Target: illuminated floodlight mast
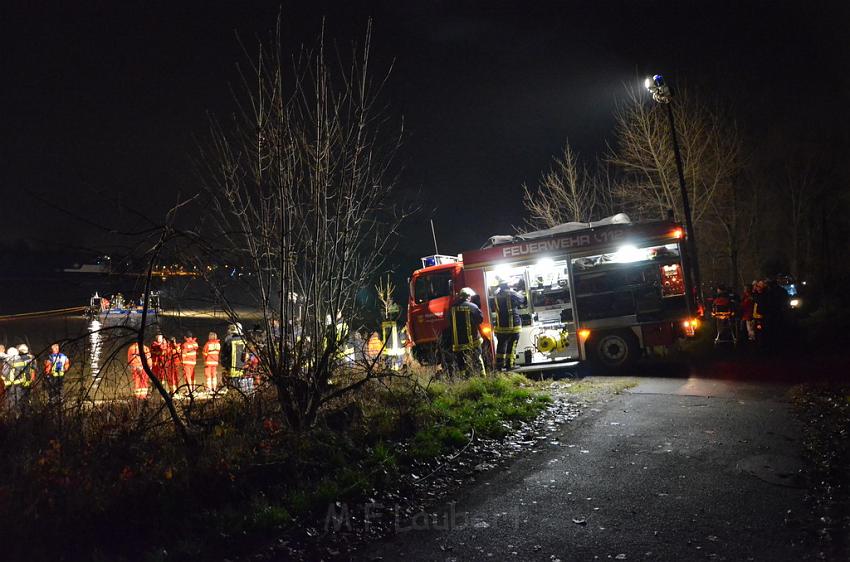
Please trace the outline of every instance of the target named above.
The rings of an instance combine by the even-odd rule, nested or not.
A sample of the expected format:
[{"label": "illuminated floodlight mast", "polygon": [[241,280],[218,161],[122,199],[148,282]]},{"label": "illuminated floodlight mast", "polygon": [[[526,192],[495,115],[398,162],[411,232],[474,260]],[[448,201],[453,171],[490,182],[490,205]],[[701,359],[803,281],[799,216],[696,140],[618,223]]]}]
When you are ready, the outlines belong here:
[{"label": "illuminated floodlight mast", "polygon": [[646,78],[644,84],[656,102],[666,106],[679,181],[684,215],[686,224],[688,248],[692,264],[693,284],[697,291],[698,298],[702,301],[702,292],[694,226],[693,226],[691,209],[685,179],[680,151],[678,142],[672,105],[673,95],[662,75],[657,74],[650,78]]}]

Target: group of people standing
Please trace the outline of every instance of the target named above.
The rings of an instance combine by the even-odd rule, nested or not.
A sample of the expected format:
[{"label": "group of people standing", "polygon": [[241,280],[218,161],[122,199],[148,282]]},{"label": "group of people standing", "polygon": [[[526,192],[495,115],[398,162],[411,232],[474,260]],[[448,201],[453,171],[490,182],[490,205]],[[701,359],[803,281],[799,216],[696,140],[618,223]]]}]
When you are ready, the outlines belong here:
[{"label": "group of people standing", "polygon": [[187,392],[193,392],[197,389],[195,373],[199,358],[199,353],[204,366],[205,391],[214,392],[218,387],[217,373],[221,357],[221,344],[215,332],[210,332],[202,349],[191,332],[186,332],[181,343],[174,337],[168,339],[161,333],[157,333],[149,346],[145,345],[140,353],[138,342],[133,342],[129,347],[127,353],[127,361],[132,373],[134,396],[139,399],[147,399],[149,391],[149,378],[144,369],[143,353],[145,359],[154,375],[161,383],[167,392],[176,394],[181,385],[181,376]]},{"label": "group of people standing", "polygon": [[[230,324],[224,341],[220,341],[216,332],[210,332],[202,348],[191,332],[187,332],[180,343],[175,337],[167,338],[161,333],[157,333],[149,346],[145,345],[141,351],[137,341],[130,344],[127,353],[127,361],[132,374],[134,396],[138,399],[147,399],[150,389],[150,380],[144,368],[142,353],[153,374],[169,394],[178,395],[182,386],[188,394],[201,390],[210,394],[220,389],[220,383],[228,381],[232,387],[250,395],[254,390],[258,357],[249,350],[239,324]],[[201,389],[196,381],[196,369],[199,363],[203,363],[204,385]],[[219,381],[219,367],[223,367],[224,379]]]},{"label": "group of people standing", "polygon": [[750,342],[766,344],[773,342],[779,337],[784,322],[786,305],[788,300],[788,294],[786,290],[771,279],[754,280],[751,285],[744,286],[743,291],[740,297],[733,291],[721,285],[717,287],[711,300],[712,316],[717,317],[728,312],[732,317],[740,321],[740,331],[735,324],[731,324],[737,333],[746,331],[747,337]]},{"label": "group of people standing", "polygon": [[50,353],[44,357],[39,370],[39,359],[30,352],[29,347],[25,344],[20,344],[8,347],[0,343],[0,390],[7,406],[11,409],[24,409],[28,407],[33,384],[42,380],[46,386],[49,404],[58,404],[61,400],[65,377],[70,365],[70,361],[66,355],[60,351],[59,343],[53,343],[50,349]]}]

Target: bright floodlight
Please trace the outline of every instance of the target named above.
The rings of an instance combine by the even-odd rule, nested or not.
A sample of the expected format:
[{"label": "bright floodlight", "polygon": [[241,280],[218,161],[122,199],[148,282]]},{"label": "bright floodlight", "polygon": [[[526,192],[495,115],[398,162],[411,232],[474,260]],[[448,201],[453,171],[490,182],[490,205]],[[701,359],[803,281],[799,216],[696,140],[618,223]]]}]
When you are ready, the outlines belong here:
[{"label": "bright floodlight", "polygon": [[506,279],[510,276],[512,271],[511,267],[507,264],[497,264],[494,268],[494,273],[497,278]]},{"label": "bright floodlight", "polygon": [[654,84],[652,78],[648,77],[647,77],[644,82],[645,88],[648,90],[650,90]]},{"label": "bright floodlight", "polygon": [[539,259],[536,265],[538,269],[551,269],[554,265],[554,260],[550,258],[544,258]]},{"label": "bright floodlight", "polygon": [[612,256],[612,260],[617,263],[630,263],[644,260],[646,256],[646,252],[634,246],[628,245],[619,248]]}]

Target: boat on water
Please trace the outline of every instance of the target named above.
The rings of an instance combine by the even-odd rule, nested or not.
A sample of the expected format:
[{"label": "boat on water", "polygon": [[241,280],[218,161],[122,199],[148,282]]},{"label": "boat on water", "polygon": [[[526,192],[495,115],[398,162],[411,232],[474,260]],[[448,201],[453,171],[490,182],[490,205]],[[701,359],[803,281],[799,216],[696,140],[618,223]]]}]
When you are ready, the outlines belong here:
[{"label": "boat on water", "polygon": [[79,273],[102,274],[107,274],[111,273],[111,260],[110,256],[105,255],[103,256],[99,256],[94,264],[76,264],[72,267],[61,270],[66,273]]},{"label": "boat on water", "polygon": [[[86,308],[85,313],[87,317],[98,320],[102,323],[109,321],[133,323],[141,321],[144,305],[143,295],[138,301],[127,300],[121,293],[117,293],[108,298],[101,296],[96,292],[91,298],[89,304]],[[152,291],[149,298],[148,316],[152,319],[156,318],[160,311],[160,301],[158,292]]]}]

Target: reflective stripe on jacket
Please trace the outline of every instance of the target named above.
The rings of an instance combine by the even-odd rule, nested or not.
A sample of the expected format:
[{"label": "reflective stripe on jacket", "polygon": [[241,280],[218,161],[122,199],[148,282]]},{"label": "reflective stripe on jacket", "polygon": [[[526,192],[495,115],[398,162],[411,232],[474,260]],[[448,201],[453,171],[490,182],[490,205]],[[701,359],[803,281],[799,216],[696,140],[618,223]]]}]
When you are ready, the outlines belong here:
[{"label": "reflective stripe on jacket", "polygon": [[57,377],[63,377],[69,368],[69,360],[67,356],[61,352],[59,353],[52,353],[48,355],[49,367],[46,374]]},{"label": "reflective stripe on jacket", "polygon": [[481,345],[481,339],[478,331],[478,327],[481,323],[483,318],[480,310],[475,304],[468,302],[461,302],[451,307],[452,351],[472,350]]},{"label": "reflective stripe on jacket", "polygon": [[30,386],[35,374],[35,369],[34,358],[31,354],[17,355],[12,364],[12,370],[11,374],[12,378],[12,384],[17,385],[21,385],[26,387]]},{"label": "reflective stripe on jacket", "polygon": [[220,340],[211,340],[206,342],[203,349],[204,361],[205,366],[218,366],[220,361],[220,357],[221,345]]},{"label": "reflective stripe on jacket", "polygon": [[[127,358],[128,363],[131,367],[138,368],[142,368],[143,364],[139,352],[138,343],[133,342],[128,349]],[[144,351],[148,364],[151,365],[151,354],[149,346],[144,346]]]},{"label": "reflective stripe on jacket", "polygon": [[246,358],[246,346],[244,341],[240,335],[229,336],[225,339],[224,362],[224,366],[232,377],[242,376]]},{"label": "reflective stripe on jacket", "polygon": [[521,318],[517,308],[523,306],[525,299],[517,292],[508,288],[500,290],[495,297],[495,305],[497,316],[497,323],[493,330],[497,334],[504,334],[519,333],[521,330]]},{"label": "reflective stripe on jacket", "polygon": [[181,347],[181,356],[183,365],[195,366],[197,361],[197,355],[198,345],[195,337],[186,337]]}]

